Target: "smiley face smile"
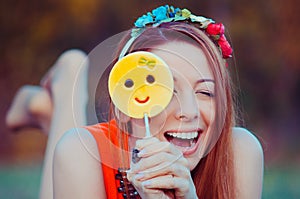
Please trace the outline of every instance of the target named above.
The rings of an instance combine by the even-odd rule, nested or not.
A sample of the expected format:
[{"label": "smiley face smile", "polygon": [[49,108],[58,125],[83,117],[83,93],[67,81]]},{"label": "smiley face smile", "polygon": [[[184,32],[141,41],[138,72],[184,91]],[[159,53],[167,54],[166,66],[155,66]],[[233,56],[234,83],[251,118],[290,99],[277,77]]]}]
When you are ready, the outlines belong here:
[{"label": "smiley face smile", "polygon": [[140,100],[140,99],[136,97],[135,100],[139,103],[143,104],[149,101],[150,97],[148,95],[144,100]]}]

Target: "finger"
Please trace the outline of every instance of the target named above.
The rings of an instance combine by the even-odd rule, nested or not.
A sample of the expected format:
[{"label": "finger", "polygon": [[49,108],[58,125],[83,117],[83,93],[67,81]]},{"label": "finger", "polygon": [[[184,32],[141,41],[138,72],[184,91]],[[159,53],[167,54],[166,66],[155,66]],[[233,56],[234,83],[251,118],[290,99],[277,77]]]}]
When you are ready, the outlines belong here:
[{"label": "finger", "polygon": [[[144,195],[148,195],[148,196],[152,194],[162,194],[163,192],[162,190],[154,189],[148,189],[142,185],[142,181],[138,180],[135,176],[137,175],[134,175],[130,172],[128,172],[127,175],[128,180],[129,180],[138,192],[140,194]],[[158,197],[149,197],[152,198],[158,198]],[[162,197],[159,197],[159,199],[160,198]]]},{"label": "finger", "polygon": [[145,181],[142,181],[141,184],[142,186],[148,189],[176,189],[187,190],[190,184],[188,180],[173,176],[174,175],[166,175],[164,176],[159,176],[155,178],[150,179]]},{"label": "finger", "polygon": [[[173,176],[182,178],[189,179],[191,174],[189,168],[185,165],[187,164],[178,163],[170,161],[169,162],[165,162],[149,168],[149,169],[138,172],[136,172],[136,178],[143,181],[144,180],[150,179],[156,177],[166,175],[173,175]],[[181,161],[179,162],[183,162],[185,161]]]},{"label": "finger", "polygon": [[187,195],[190,195],[191,196],[187,198],[196,198],[193,196],[196,196],[195,188],[191,180],[188,180],[180,178],[170,175],[166,176],[162,176],[145,181],[144,181],[141,183],[144,188],[149,190],[154,189],[171,190],[175,190],[175,196],[176,198],[187,197]]},{"label": "finger", "polygon": [[[151,172],[156,171],[157,174],[154,175],[160,175],[160,170],[165,171],[163,170],[167,169],[171,171],[174,166],[176,169],[176,165],[184,167],[189,173],[189,164],[186,158],[185,159],[183,155],[181,152],[178,154],[171,154],[167,152],[161,152],[157,153],[152,155],[153,156],[145,157],[141,158],[138,163],[132,164],[131,165],[131,171],[134,173],[147,172]],[[176,176],[176,171],[174,173]],[[165,168],[168,167],[170,168]]]},{"label": "finger", "polygon": [[166,167],[176,163],[185,167],[188,167],[189,165],[187,160],[183,157],[182,153],[177,154],[179,155],[172,154],[165,152],[160,152],[147,157],[138,158],[140,159],[140,160],[134,164],[131,164],[131,171],[136,172],[134,173],[145,171],[149,171],[153,170],[154,167],[158,167],[158,168],[162,167]]},{"label": "finger", "polygon": [[167,164],[168,165],[172,162],[176,161],[177,158],[170,154],[164,152],[160,152],[160,153],[147,157],[141,158],[138,163],[132,164],[131,169],[132,171],[137,173],[140,172],[145,171],[158,166],[160,165],[163,166]]},{"label": "finger", "polygon": [[148,138],[140,139],[136,141],[136,145],[135,148],[139,150],[141,150],[146,147],[152,145],[152,144],[160,142],[160,140],[159,140],[155,137],[152,137]]},{"label": "finger", "polygon": [[136,141],[136,145],[135,148],[133,148],[131,156],[133,158],[131,159],[132,163],[136,163],[139,162],[140,158],[142,157],[141,154],[143,154],[145,151],[141,153],[140,152],[141,149],[142,151],[147,147],[153,145],[155,143],[159,143],[160,141],[156,138],[146,138],[148,139],[144,139]]},{"label": "finger", "polygon": [[[152,155],[148,157],[142,157],[140,161],[134,165],[136,169],[141,171],[146,170],[155,166],[165,164],[170,165],[176,162],[177,162],[180,164],[187,165],[184,163],[188,163],[184,160],[185,159],[183,156],[182,154],[177,155],[168,153],[163,151]],[[182,159],[183,157],[184,159]]]},{"label": "finger", "polygon": [[171,143],[167,142],[163,142],[159,141],[161,142],[154,142],[148,145],[143,147],[138,154],[139,157],[148,157],[161,152],[166,152],[172,154],[178,155],[178,156],[182,155],[182,152],[175,147]]}]

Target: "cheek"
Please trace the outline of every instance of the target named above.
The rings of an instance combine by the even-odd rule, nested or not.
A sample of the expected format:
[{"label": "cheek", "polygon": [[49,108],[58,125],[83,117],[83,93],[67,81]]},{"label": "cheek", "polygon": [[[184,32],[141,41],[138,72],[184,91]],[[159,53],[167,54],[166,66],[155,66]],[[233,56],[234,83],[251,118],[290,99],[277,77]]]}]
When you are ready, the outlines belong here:
[{"label": "cheek", "polygon": [[199,111],[201,115],[202,118],[206,124],[210,124],[214,121],[215,117],[216,110],[215,109],[215,101],[213,100],[209,100],[204,102],[199,102]]}]

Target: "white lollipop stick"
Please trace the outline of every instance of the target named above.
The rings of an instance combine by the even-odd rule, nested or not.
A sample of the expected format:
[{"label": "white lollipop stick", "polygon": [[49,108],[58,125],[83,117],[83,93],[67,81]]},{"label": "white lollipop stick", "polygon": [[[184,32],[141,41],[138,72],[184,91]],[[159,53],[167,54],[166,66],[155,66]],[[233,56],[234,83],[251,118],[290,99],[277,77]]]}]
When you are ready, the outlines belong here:
[{"label": "white lollipop stick", "polygon": [[151,137],[150,129],[149,124],[149,119],[147,113],[144,113],[144,119],[146,131],[146,137]]}]

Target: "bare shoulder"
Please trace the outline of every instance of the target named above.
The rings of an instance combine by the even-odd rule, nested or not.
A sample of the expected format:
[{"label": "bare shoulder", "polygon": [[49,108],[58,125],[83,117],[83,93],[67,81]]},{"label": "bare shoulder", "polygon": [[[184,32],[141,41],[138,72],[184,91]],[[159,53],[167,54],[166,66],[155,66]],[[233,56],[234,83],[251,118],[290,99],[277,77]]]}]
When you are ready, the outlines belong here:
[{"label": "bare shoulder", "polygon": [[233,136],[233,143],[234,151],[236,152],[249,153],[249,155],[256,155],[260,156],[263,155],[263,150],[261,145],[259,141],[255,135],[248,130],[244,128],[240,127],[234,127],[232,131]]},{"label": "bare shoulder", "polygon": [[233,139],[234,164],[236,178],[237,190],[238,198],[247,199],[255,199],[261,198],[262,189],[263,183],[263,169],[264,165],[263,150],[261,145],[258,139],[251,132],[244,128],[236,127],[232,129]]},{"label": "bare shoulder", "polygon": [[99,153],[98,152],[97,148],[97,144],[94,138],[91,133],[87,130],[83,128],[75,128],[68,130],[62,137],[58,143],[55,150],[56,154],[59,155],[68,156],[72,154],[75,153],[75,154],[88,155],[96,160],[100,161]]},{"label": "bare shoulder", "polygon": [[53,170],[54,194],[55,198],[104,198],[106,197],[105,193],[102,170],[97,144],[94,138],[90,132],[83,128],[75,128],[66,132],[62,137],[56,146],[53,161]]}]

